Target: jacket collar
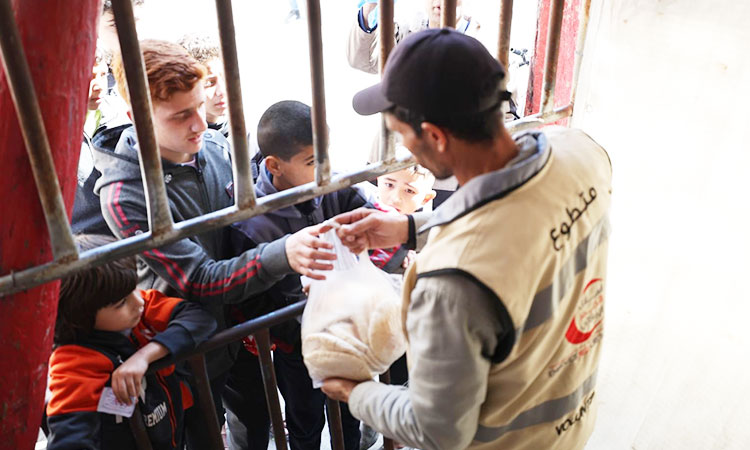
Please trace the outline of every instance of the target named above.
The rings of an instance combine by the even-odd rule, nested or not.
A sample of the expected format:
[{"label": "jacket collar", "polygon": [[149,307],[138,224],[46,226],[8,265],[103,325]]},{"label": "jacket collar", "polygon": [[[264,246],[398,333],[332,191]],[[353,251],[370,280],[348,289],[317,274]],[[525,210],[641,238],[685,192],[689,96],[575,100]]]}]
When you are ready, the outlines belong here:
[{"label": "jacket collar", "polygon": [[541,131],[531,131],[515,135],[514,139],[519,149],[519,155],[502,168],[473,178],[459,189],[437,208],[431,218],[419,230],[419,234],[433,227],[446,224],[452,222],[489,202],[503,197],[524,184],[536,175],[546,164],[550,155],[550,148],[548,140]]}]

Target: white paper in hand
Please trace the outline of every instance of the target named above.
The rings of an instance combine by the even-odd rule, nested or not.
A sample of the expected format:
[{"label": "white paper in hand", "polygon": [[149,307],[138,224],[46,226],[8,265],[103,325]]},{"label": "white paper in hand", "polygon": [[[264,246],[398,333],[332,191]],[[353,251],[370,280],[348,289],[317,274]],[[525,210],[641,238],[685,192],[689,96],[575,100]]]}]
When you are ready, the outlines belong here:
[{"label": "white paper in hand", "polygon": [[122,403],[118,400],[110,387],[104,387],[97,407],[97,411],[100,412],[116,415],[127,417],[131,417],[135,408],[135,398],[130,399],[132,400],[130,405]]}]

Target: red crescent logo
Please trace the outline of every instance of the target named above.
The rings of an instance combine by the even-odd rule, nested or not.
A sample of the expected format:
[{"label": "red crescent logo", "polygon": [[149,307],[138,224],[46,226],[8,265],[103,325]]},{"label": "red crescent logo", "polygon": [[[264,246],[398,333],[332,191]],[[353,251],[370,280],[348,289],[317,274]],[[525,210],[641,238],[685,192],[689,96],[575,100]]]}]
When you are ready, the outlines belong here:
[{"label": "red crescent logo", "polygon": [[[568,341],[573,344],[578,344],[584,342],[589,339],[598,326],[601,324],[601,320],[596,323],[589,332],[584,332],[579,329],[576,323],[575,317],[574,316],[566,332],[565,336]],[[585,293],[591,286],[597,282],[601,281],[601,278],[592,279],[584,288],[583,293]]]}]

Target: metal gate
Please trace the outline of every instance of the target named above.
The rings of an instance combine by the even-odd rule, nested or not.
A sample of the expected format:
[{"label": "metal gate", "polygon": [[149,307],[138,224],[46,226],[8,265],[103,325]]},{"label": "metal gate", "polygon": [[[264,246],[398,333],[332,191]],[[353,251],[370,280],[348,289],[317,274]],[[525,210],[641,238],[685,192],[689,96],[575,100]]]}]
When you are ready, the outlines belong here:
[{"label": "metal gate", "polygon": [[[79,270],[143,252],[190,236],[298,203],[413,165],[413,159],[396,160],[388,130],[381,124],[380,161],[353,172],[332,176],[328,154],[320,0],[307,0],[309,47],[311,66],[313,140],[315,155],[315,182],[256,199],[252,180],[240,81],[232,6],[231,0],[215,0],[226,81],[232,141],[232,161],[235,201],[233,206],[175,224],[170,212],[160,158],[151,117],[151,102],[135,25],[131,0],[112,0],[139,147],[138,149],[148,213],[149,231],[79,254],[75,247],[39,106],[9,0],[0,0],[0,41],[5,69],[49,232],[54,260],[38,266],[2,275],[0,279],[0,298],[65,276]],[[273,423],[277,448],[287,448],[273,369],[268,328],[301,314],[306,302],[301,302],[220,332],[186,357],[196,377],[201,409],[214,436],[214,448],[223,448],[206,372],[204,353],[252,334],[258,343],[268,407]],[[510,132],[537,127],[572,115],[588,20],[591,0],[581,0],[571,99],[564,107],[554,108],[556,75],[563,15],[564,0],[551,0],[540,112],[506,124]],[[380,72],[394,44],[394,0],[379,0]],[[513,0],[501,0],[498,58],[507,68],[513,7]],[[335,449],[343,449],[343,439],[338,404],[329,400]],[[456,23],[456,0],[443,0],[441,25],[452,26]],[[133,426],[143,448],[150,448],[141,419],[136,414]],[[173,359],[152,363],[151,371],[175,363]],[[392,442],[385,440],[386,449],[392,448]]]}]

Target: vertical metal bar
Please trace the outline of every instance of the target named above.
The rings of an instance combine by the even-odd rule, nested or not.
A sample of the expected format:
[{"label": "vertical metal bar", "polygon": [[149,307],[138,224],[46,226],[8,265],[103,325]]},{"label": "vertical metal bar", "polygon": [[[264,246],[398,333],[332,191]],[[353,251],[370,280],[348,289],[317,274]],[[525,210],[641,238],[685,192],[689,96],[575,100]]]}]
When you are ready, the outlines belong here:
[{"label": "vertical metal bar", "polygon": [[497,58],[506,70],[508,69],[509,59],[510,43],[513,9],[513,0],[501,0],[501,6],[499,24],[498,49],[498,54]]},{"label": "vertical metal bar", "polygon": [[328,412],[328,423],[332,439],[332,446],[333,450],[345,450],[340,406],[339,402],[326,397],[326,404]]},{"label": "vertical metal bar", "polygon": [[[501,6],[499,24],[498,49],[498,54],[497,58],[506,70],[506,75],[501,82],[501,90],[506,91],[510,76],[509,63],[510,41],[512,23],[513,7],[513,0],[501,0]],[[509,102],[503,102],[502,108],[503,116],[509,111]]]},{"label": "vertical metal bar", "polygon": [[[391,384],[391,379],[389,369],[383,373],[379,375],[379,382],[386,384]],[[383,446],[384,450],[394,450],[394,444],[392,439],[383,436]]]},{"label": "vertical metal bar", "polygon": [[322,43],[320,0],[307,0],[308,32],[311,79],[312,91],[312,111],[313,141],[316,161],[315,174],[317,185],[322,186],[330,183],[330,163],[328,155],[328,130],[326,118],[325,88]]},{"label": "vertical metal bar", "polygon": [[451,28],[455,28],[457,21],[456,12],[457,0],[442,0],[441,7],[441,27],[443,28],[447,27]]},{"label": "vertical metal bar", "polygon": [[152,445],[144,424],[142,415],[139,404],[136,401],[135,409],[132,416],[128,420],[129,426],[136,442],[137,448],[140,450],[152,450]]},{"label": "vertical metal bar", "polygon": [[198,406],[203,414],[205,426],[207,427],[211,442],[210,443],[212,450],[225,450],[221,436],[221,432],[211,391],[205,361],[205,355],[201,353],[187,358],[192,372],[195,386],[198,394]]},{"label": "vertical metal bar", "polygon": [[173,220],[167,197],[165,184],[163,178],[161,159],[152,123],[152,107],[144,65],[137,34],[131,0],[113,0],[112,5],[121,49],[123,65],[126,75],[129,98],[138,140],[138,150],[149,219],[149,229],[153,235],[160,235],[172,230]]},{"label": "vertical metal bar", "polygon": [[232,157],[235,197],[235,203],[240,210],[255,207],[256,201],[250,166],[250,161],[240,79],[232,5],[231,0],[216,0],[216,4],[228,101],[232,143]]},{"label": "vertical metal bar", "polygon": [[276,449],[287,449],[287,445],[283,420],[277,390],[277,383],[273,364],[271,358],[271,346],[269,329],[266,328],[255,333],[254,336],[258,345],[259,356],[261,365],[261,371],[266,397],[268,410],[269,410],[273,427],[274,439],[276,445]]},{"label": "vertical metal bar", "polygon": [[[379,37],[378,35],[380,48],[379,61],[379,66],[381,77],[382,77],[387,59],[395,44],[394,7],[394,0],[379,0],[378,12],[379,16]],[[381,115],[381,124],[379,140],[379,159],[382,161],[390,161],[394,159],[395,155],[395,147],[392,135],[385,125],[385,118]]]},{"label": "vertical metal bar", "polygon": [[579,26],[575,54],[574,70],[573,75],[571,91],[571,103],[575,106],[578,83],[583,57],[585,44],[590,16],[591,0],[582,0],[583,2],[580,7]]},{"label": "vertical metal bar", "polygon": [[554,95],[559,52],[559,47],[563,16],[564,0],[551,0],[550,14],[547,38],[541,104],[541,113],[550,113],[554,107]]},{"label": "vertical metal bar", "polygon": [[3,67],[6,74],[33,175],[49,233],[51,247],[55,261],[68,261],[77,259],[78,255],[67,216],[41,112],[19,32],[9,0],[0,0],[0,48],[2,52]]}]

